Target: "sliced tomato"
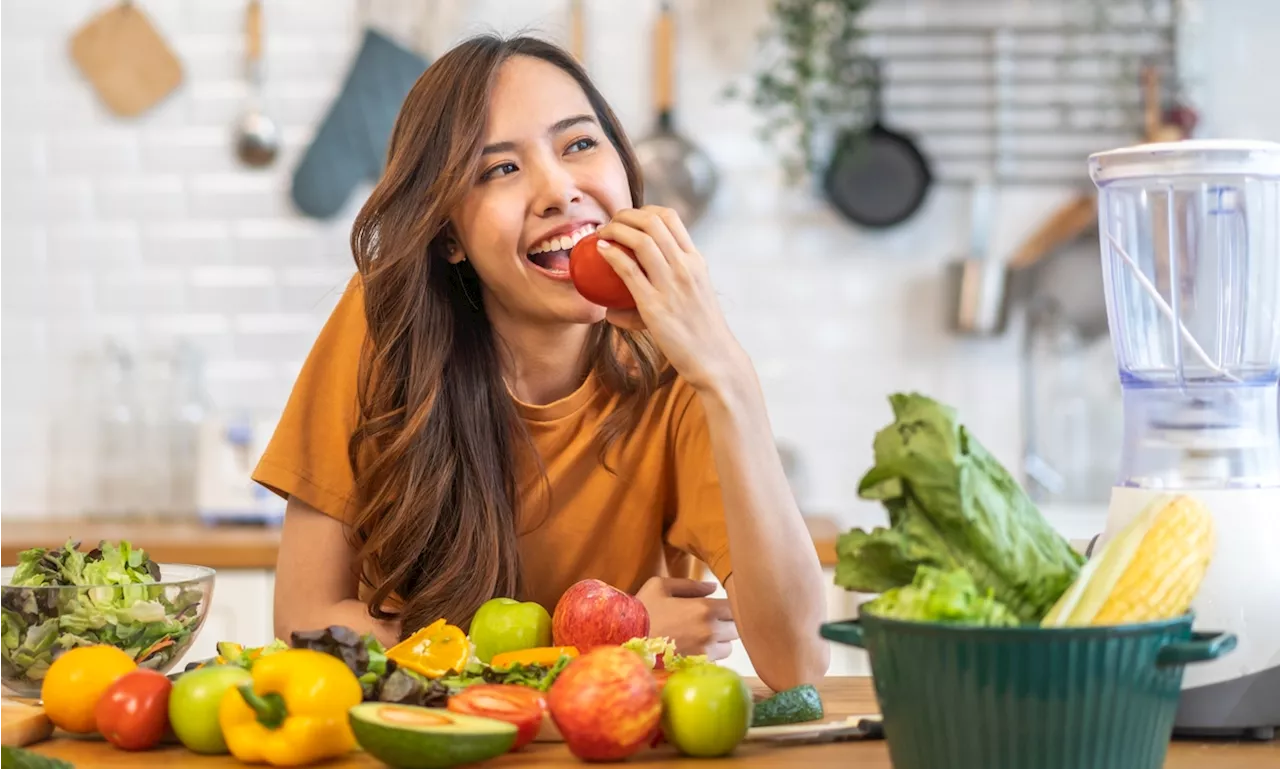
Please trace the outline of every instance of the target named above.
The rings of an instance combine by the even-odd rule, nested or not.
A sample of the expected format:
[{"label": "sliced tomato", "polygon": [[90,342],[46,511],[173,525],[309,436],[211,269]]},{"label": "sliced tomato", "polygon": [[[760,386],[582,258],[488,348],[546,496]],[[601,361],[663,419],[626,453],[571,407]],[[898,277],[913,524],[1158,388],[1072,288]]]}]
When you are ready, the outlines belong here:
[{"label": "sliced tomato", "polygon": [[544,694],[534,689],[514,684],[481,684],[469,687],[449,698],[447,707],[452,712],[500,720],[518,726],[517,738],[512,750],[517,750],[532,742],[541,728],[547,707]]}]

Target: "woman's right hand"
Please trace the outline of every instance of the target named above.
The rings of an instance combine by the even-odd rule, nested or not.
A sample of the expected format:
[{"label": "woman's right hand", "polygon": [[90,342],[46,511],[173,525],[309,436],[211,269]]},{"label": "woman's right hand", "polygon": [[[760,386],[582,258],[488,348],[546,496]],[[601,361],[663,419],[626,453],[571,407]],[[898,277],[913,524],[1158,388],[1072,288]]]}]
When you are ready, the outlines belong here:
[{"label": "woman's right hand", "polygon": [[674,640],[678,654],[686,656],[705,654],[712,661],[726,658],[731,650],[731,642],[739,638],[728,599],[708,598],[717,588],[717,583],[678,578],[655,577],[648,580],[635,596],[645,605],[650,617],[650,637],[668,637]]}]

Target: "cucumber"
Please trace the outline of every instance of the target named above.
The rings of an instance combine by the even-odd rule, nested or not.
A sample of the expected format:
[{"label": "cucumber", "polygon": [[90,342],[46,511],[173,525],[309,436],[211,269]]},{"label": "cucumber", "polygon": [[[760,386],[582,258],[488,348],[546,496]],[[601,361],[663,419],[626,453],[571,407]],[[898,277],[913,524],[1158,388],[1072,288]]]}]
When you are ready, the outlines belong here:
[{"label": "cucumber", "polygon": [[784,725],[819,720],[823,718],[824,712],[820,696],[816,689],[811,685],[807,684],[780,692],[754,706],[752,727]]},{"label": "cucumber", "polygon": [[44,756],[25,749],[5,745],[0,751],[0,760],[5,768],[13,767],[13,769],[74,769],[74,765],[60,759]]}]

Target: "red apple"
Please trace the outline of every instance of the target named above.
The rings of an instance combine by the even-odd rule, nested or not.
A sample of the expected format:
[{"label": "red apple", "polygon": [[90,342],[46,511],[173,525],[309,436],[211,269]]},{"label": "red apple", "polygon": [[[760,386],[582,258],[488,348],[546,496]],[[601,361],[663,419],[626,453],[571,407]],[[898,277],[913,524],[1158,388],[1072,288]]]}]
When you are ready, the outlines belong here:
[{"label": "red apple", "polygon": [[660,728],[662,709],[660,693],[651,671],[637,654],[617,646],[606,646],[591,651],[574,660],[559,676],[549,691],[547,701],[550,714],[572,754],[585,761],[618,761],[634,754],[653,741]]},{"label": "red apple", "polygon": [[599,580],[589,579],[577,583],[568,589],[557,603],[552,620],[553,639],[556,646],[575,646],[581,653],[600,646],[616,646],[638,637],[647,637],[649,630],[649,618],[647,610],[640,600]]}]

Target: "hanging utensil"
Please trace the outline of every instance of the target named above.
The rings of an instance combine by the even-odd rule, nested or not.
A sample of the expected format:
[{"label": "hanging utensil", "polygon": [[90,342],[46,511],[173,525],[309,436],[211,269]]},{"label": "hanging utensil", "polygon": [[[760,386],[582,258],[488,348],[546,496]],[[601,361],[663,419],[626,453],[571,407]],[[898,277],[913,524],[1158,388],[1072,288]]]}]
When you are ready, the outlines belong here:
[{"label": "hanging utensil", "polygon": [[239,119],[236,129],[236,153],[243,163],[252,167],[265,167],[273,163],[278,153],[280,142],[279,130],[274,122],[262,110],[260,105],[262,77],[262,9],[261,0],[249,0],[245,19],[246,67],[251,91],[248,109]]},{"label": "hanging utensil", "polygon": [[168,97],[182,82],[183,74],[180,62],[141,9],[131,2],[125,0],[90,20],[75,32],[69,46],[71,58],[109,110],[122,117],[136,117]]},{"label": "hanging utensil", "polygon": [[657,119],[655,133],[637,143],[635,150],[643,174],[646,202],[673,208],[687,226],[691,226],[703,216],[718,186],[718,174],[709,156],[698,147],[674,130],[674,22],[669,2],[663,2],[655,30],[654,47],[654,91]]},{"label": "hanging utensil", "polygon": [[829,200],[847,218],[863,227],[878,229],[894,226],[911,217],[922,205],[932,184],[932,175],[928,161],[911,138],[886,126],[883,120],[883,69],[879,59],[868,61],[871,69],[870,98],[871,127],[864,133],[848,132],[839,139],[838,146],[824,178],[824,187]]},{"label": "hanging utensil", "polygon": [[946,278],[950,291],[949,319],[952,330],[965,334],[984,335],[998,334],[1004,330],[1007,320],[1007,304],[1005,300],[1005,265],[999,260],[992,258],[989,245],[989,234],[992,222],[995,191],[991,183],[986,180],[975,182],[972,193],[970,245],[966,256],[947,264]]},{"label": "hanging utensil", "polygon": [[[294,205],[305,215],[319,219],[327,219],[338,214],[353,196],[360,185],[376,182],[383,172],[394,124],[403,103],[417,80],[428,67],[428,61],[421,53],[371,25],[368,2],[359,6],[364,21],[362,41],[349,68],[337,97],[328,110],[294,171],[290,192]],[[434,12],[441,4],[423,5],[413,38],[422,41],[433,26],[447,33],[448,29]]]},{"label": "hanging utensil", "polygon": [[573,57],[580,63],[584,63],[584,56],[585,42],[583,0],[570,0],[570,51]]}]

